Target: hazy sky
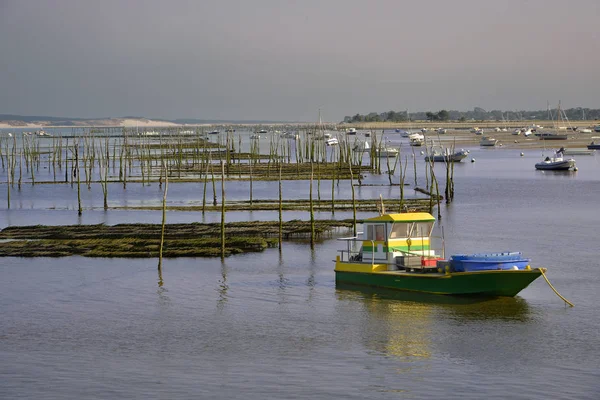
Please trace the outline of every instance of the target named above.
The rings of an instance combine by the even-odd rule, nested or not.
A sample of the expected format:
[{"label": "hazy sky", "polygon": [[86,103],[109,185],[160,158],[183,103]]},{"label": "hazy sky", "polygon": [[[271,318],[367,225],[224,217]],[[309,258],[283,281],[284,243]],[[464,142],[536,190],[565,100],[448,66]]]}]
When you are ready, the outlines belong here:
[{"label": "hazy sky", "polygon": [[563,107],[600,107],[600,0],[416,0],[212,0],[101,0],[0,0],[0,114],[100,117],[133,115],[160,118],[240,119],[317,121],[319,107],[325,121],[339,121],[346,115],[409,109],[414,111],[465,110],[478,106],[488,110],[546,109],[547,100],[554,106],[561,100]]}]

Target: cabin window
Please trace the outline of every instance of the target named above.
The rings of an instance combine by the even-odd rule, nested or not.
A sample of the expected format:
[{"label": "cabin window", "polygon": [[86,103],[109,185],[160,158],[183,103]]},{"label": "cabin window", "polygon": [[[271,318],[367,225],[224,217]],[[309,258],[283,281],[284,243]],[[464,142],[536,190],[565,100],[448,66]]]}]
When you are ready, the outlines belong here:
[{"label": "cabin window", "polygon": [[422,237],[428,237],[430,234],[433,226],[433,222],[397,222],[393,224],[391,233],[390,234],[390,239],[399,238]]},{"label": "cabin window", "polygon": [[401,223],[395,222],[392,227],[392,231],[390,234],[390,238],[394,239],[395,238],[405,238],[409,237],[409,227],[413,224],[407,223]]},{"label": "cabin window", "polygon": [[374,240],[374,226],[372,225],[367,225],[367,228],[365,234],[366,236],[363,238],[366,240]]},{"label": "cabin window", "polygon": [[416,237],[429,237],[431,233],[433,226],[433,222],[418,222],[411,225],[413,225],[411,231],[411,236]]},{"label": "cabin window", "polygon": [[371,224],[373,225],[368,225],[366,228],[366,233],[365,240],[384,241],[386,240],[385,229],[385,224]]},{"label": "cabin window", "polygon": [[375,226],[375,240],[378,241],[384,241],[385,239],[385,225],[381,224],[379,224]]}]

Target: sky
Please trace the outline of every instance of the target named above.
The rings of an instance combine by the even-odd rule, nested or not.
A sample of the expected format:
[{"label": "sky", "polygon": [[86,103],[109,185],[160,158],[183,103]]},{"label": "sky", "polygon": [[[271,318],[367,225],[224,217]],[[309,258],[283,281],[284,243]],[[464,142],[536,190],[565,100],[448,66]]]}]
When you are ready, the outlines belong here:
[{"label": "sky", "polygon": [[423,0],[415,1],[393,0],[101,0],[0,0],[0,114],[34,115],[91,118],[131,116],[170,119],[184,118],[242,120],[317,121],[320,110],[323,121],[339,122],[347,115],[389,111],[472,110],[475,106],[490,110],[546,110],[547,102],[567,108],[581,107],[600,108],[600,0]]}]

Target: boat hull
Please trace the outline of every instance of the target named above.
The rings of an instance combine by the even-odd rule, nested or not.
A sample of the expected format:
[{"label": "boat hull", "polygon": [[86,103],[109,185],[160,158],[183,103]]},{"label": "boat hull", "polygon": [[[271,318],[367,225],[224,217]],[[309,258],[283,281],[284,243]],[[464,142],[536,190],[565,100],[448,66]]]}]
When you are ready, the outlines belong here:
[{"label": "boat hull", "polygon": [[540,140],[566,140],[568,139],[568,135],[564,134],[539,134]]},{"label": "boat hull", "polygon": [[441,155],[425,156],[425,161],[429,161],[431,160],[435,162],[461,162],[465,157],[466,159],[467,155],[468,154],[460,152],[462,153],[457,153],[449,155]]},{"label": "boat hull", "polygon": [[445,295],[466,295],[514,297],[542,274],[538,268],[530,270],[508,270],[444,273],[413,273],[401,271],[390,271],[368,272],[336,271],[336,283],[378,287],[398,290]]},{"label": "boat hull", "polygon": [[[570,150],[568,149],[563,152],[564,155],[572,156],[575,155],[591,155],[595,154],[595,150],[593,149],[574,149]],[[598,145],[598,149],[600,149],[600,145]]]},{"label": "boat hull", "polygon": [[398,151],[392,151],[394,150],[389,151],[387,150],[384,150],[380,151],[376,151],[376,153],[377,157],[386,158],[386,157],[391,158],[395,157],[398,155]]},{"label": "boat hull", "polygon": [[572,160],[563,160],[565,161],[547,162],[543,162],[537,163],[535,164],[535,168],[539,170],[561,170],[563,171],[568,170],[575,167],[575,162]]}]

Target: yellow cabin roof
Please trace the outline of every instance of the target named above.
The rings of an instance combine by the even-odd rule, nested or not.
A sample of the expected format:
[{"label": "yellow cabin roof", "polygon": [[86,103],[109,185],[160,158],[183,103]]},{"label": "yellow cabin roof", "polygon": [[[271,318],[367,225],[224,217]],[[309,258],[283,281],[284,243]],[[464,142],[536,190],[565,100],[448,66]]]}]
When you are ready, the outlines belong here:
[{"label": "yellow cabin roof", "polygon": [[365,222],[416,222],[435,221],[435,218],[431,214],[423,212],[417,212],[415,213],[403,213],[385,214],[377,217],[366,219]]}]

